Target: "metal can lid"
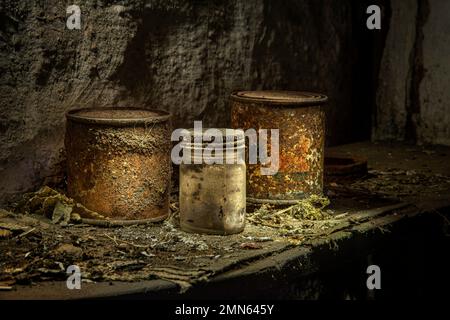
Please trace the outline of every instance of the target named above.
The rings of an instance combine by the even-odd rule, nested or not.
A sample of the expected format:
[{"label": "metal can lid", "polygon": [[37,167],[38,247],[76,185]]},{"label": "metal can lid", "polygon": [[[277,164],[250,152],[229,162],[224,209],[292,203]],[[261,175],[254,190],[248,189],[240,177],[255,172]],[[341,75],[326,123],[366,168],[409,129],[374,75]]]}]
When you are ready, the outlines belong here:
[{"label": "metal can lid", "polygon": [[309,92],[297,91],[264,90],[259,91],[240,91],[236,92],[231,95],[231,99],[236,101],[265,103],[277,105],[304,105],[304,106],[321,104],[325,103],[328,99],[326,95]]},{"label": "metal can lid", "polygon": [[72,121],[93,124],[101,124],[115,126],[122,126],[157,123],[167,121],[170,117],[170,113],[161,110],[137,108],[121,107],[107,107],[103,108],[87,108],[75,109],[68,112],[66,114],[67,119]]},{"label": "metal can lid", "polygon": [[190,137],[192,142],[196,137],[201,139],[206,142],[215,141],[216,143],[220,143],[220,141],[216,141],[216,135],[220,135],[222,138],[222,142],[228,142],[232,141],[241,142],[245,141],[245,135],[243,129],[221,128],[202,128],[202,131],[193,129],[195,128],[186,129],[186,130]]}]

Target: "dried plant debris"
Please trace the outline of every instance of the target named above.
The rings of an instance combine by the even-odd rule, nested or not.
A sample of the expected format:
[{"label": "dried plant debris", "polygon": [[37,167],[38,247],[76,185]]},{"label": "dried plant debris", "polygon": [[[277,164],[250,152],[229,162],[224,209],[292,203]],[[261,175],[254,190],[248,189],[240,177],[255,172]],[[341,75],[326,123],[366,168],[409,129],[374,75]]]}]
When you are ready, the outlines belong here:
[{"label": "dried plant debris", "polygon": [[315,196],[302,200],[291,206],[263,205],[247,212],[247,223],[243,233],[229,236],[221,236],[187,233],[179,229],[178,204],[176,197],[171,198],[171,216],[163,222],[139,225],[117,225],[113,228],[104,228],[112,225],[106,224],[102,226],[83,223],[87,219],[103,222],[109,222],[106,218],[88,209],[61,193],[48,187],[44,187],[36,192],[27,194],[14,212],[0,210],[0,281],[10,286],[16,284],[27,284],[41,281],[62,280],[67,277],[65,270],[69,265],[76,264],[81,268],[83,281],[138,281],[159,278],[175,282],[185,289],[193,283],[206,280],[213,275],[231,268],[238,268],[240,264],[245,263],[245,257],[265,256],[294,245],[309,244],[312,239],[325,237],[341,226],[344,221],[351,218],[351,213],[336,210],[335,205],[339,195],[333,201],[333,210],[327,209],[330,202],[327,198]]},{"label": "dried plant debris", "polygon": [[251,221],[256,222],[259,220],[272,220],[275,224],[286,218],[301,220],[323,220],[329,218],[329,214],[323,209],[331,203],[327,197],[322,197],[315,195],[310,196],[310,197],[300,200],[296,204],[283,209],[277,209],[270,205],[264,204],[250,215]]},{"label": "dried plant debris", "polygon": [[9,238],[11,238],[13,234],[10,230],[6,229],[0,229],[0,239]]},{"label": "dried plant debris", "polygon": [[36,192],[25,194],[22,201],[18,205],[15,210],[15,212],[22,213],[31,213],[44,216],[50,218],[55,223],[59,223],[66,226],[70,221],[75,222],[81,222],[81,218],[105,220],[107,218],[98,213],[88,209],[81,204],[61,193],[47,186],[44,186]]},{"label": "dried plant debris", "polygon": [[[249,252],[240,246],[244,241],[241,234],[228,237],[187,233],[179,229],[176,198],[171,205],[174,211],[166,221],[152,224],[123,226],[107,228],[80,223],[76,224],[73,219],[74,214],[85,216],[74,201],[50,188],[45,187],[37,192],[27,195],[14,212],[0,211],[0,282],[12,284],[28,284],[41,281],[62,280],[67,277],[65,271],[68,266],[74,264],[80,267],[84,281],[136,281],[160,278],[179,284],[183,290],[193,283],[206,280],[215,273],[227,268],[239,264],[240,252]],[[275,243],[263,238],[264,234],[261,230],[250,226],[245,232],[245,236],[251,239],[261,239],[259,249],[251,250],[252,254],[265,254],[276,247]]]},{"label": "dried plant debris", "polygon": [[[207,271],[193,272],[207,266],[199,256],[223,256],[226,252],[221,245],[233,246],[237,243],[236,239],[213,239],[208,241],[201,237],[184,233],[176,229],[172,230],[161,224],[155,225],[132,226],[109,229],[87,226],[62,227],[47,220],[39,220],[36,215],[24,215],[16,214],[15,225],[5,218],[0,219],[0,229],[6,236],[0,239],[0,282],[9,282],[13,284],[27,284],[40,281],[65,279],[66,275],[65,271],[68,266],[74,264],[80,267],[83,279],[94,281],[137,281],[157,277],[173,281],[184,287],[190,281],[197,281],[196,277],[204,277]],[[187,275],[183,275],[182,279],[178,279],[174,270],[170,273],[160,271],[165,268],[180,270],[191,270],[192,279]],[[28,230],[32,230],[33,236],[28,235],[18,238]]]},{"label": "dried plant debris", "polygon": [[70,223],[81,223],[94,225],[102,227],[114,227],[140,224],[144,224],[156,222],[160,218],[137,220],[113,220],[87,208],[81,204],[61,193],[47,186],[44,186],[36,192],[25,194],[22,201],[18,204],[15,211],[21,213],[30,213],[44,216],[51,219],[54,223],[62,226],[66,226]]},{"label": "dried plant debris", "polygon": [[324,209],[330,204],[329,198],[314,195],[307,198],[300,200],[294,205],[281,209],[275,205],[264,204],[253,212],[248,214],[248,221],[257,226],[262,226],[273,229],[278,240],[282,239],[293,243],[298,244],[308,235],[321,232],[326,229],[334,226],[340,222]]}]

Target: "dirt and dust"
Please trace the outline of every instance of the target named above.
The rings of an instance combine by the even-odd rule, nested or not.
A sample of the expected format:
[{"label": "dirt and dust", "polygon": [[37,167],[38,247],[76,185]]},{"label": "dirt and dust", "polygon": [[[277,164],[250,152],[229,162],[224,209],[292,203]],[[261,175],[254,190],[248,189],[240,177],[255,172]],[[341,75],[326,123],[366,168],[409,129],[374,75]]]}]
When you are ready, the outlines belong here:
[{"label": "dirt and dust", "polygon": [[137,281],[156,278],[172,281],[185,288],[199,281],[205,281],[214,275],[238,268],[251,262],[277,253],[297,245],[314,246],[317,241],[328,241],[332,235],[381,214],[386,214],[386,210],[410,201],[414,203],[432,195],[432,199],[447,199],[450,188],[450,173],[436,168],[447,168],[442,158],[431,158],[442,161],[439,165],[428,167],[432,161],[428,159],[428,154],[410,153],[419,159],[408,162],[397,160],[386,163],[384,155],[369,161],[369,172],[362,177],[327,181],[325,191],[330,203],[326,199],[318,198],[303,204],[287,207],[247,205],[247,224],[243,233],[227,236],[202,235],[187,233],[180,230],[178,224],[178,203],[175,189],[170,202],[171,216],[164,222],[135,225],[115,224],[110,220],[84,208],[63,194],[64,190],[57,191],[49,188],[27,195],[9,211],[3,209],[0,213],[0,286],[8,288],[17,284],[27,284],[55,280],[63,280],[67,278],[66,270],[69,265],[76,264],[81,268],[83,281]]},{"label": "dirt and dust", "polygon": [[[14,212],[3,210],[0,215],[0,284],[7,287],[16,284],[31,284],[36,282],[67,279],[66,269],[70,265],[80,266],[83,281],[136,281],[160,278],[175,282],[185,289],[196,282],[203,281],[214,275],[237,267],[247,262],[267,256],[299,244],[308,245],[309,240],[323,235],[325,230],[334,228],[347,218],[346,205],[355,209],[354,196],[341,196],[332,198],[332,205],[327,207],[329,199],[319,197],[288,207],[264,206],[248,206],[246,227],[243,233],[227,236],[220,236],[186,233],[179,229],[177,196],[171,196],[171,215],[165,222],[130,225],[117,223],[113,224],[106,218],[91,211],[55,190],[45,187],[35,193],[26,195]],[[386,200],[379,200],[375,204],[372,196],[359,197],[358,208],[362,209],[385,204]]]}]

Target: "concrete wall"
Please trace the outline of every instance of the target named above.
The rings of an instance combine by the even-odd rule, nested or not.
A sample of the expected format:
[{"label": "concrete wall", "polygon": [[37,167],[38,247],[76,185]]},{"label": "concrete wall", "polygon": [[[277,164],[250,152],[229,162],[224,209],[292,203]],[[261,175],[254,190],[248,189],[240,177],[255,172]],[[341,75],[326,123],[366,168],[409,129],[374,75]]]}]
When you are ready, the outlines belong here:
[{"label": "concrete wall", "polygon": [[411,58],[414,53],[414,49],[416,29],[417,0],[406,0],[404,1],[391,1],[391,17],[389,26],[382,24],[382,28],[389,27],[380,67],[380,71],[377,95],[377,111],[374,117],[374,128],[372,138],[375,140],[383,140],[387,139],[398,140],[403,140],[405,137],[405,129],[407,118],[407,107],[411,92]]},{"label": "concrete wall", "polygon": [[418,130],[418,141],[425,143],[433,143],[446,145],[450,145],[450,1],[446,0],[429,0],[429,16],[423,28],[423,54],[424,76],[420,84],[420,114]]},{"label": "concrete wall", "polygon": [[406,0],[404,1],[391,1],[392,14],[381,66],[377,96],[377,110],[374,119],[373,140],[406,140],[420,144],[437,144],[450,145],[450,2],[446,0]]},{"label": "concrete wall", "polygon": [[51,0],[46,1],[1,1],[0,9],[0,203],[23,191],[34,189],[43,183],[59,179],[64,167],[63,140],[66,111],[78,107],[105,106],[129,106],[164,109],[173,112],[175,126],[192,126],[193,119],[202,119],[208,126],[226,126],[229,120],[227,98],[234,89],[283,89],[320,91],[330,96],[327,138],[330,145],[351,141],[351,54],[351,1],[315,0],[300,1],[238,0],[223,1],[201,0],[149,0],[119,1],[81,0],[76,2],[81,8],[82,30],[70,30],[66,28],[66,6],[73,2]]}]

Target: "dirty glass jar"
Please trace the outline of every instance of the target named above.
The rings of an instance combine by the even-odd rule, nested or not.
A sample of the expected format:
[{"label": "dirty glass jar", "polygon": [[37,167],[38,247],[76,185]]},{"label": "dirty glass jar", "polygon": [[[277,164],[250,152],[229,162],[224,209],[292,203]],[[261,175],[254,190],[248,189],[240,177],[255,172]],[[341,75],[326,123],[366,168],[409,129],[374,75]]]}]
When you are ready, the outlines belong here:
[{"label": "dirty glass jar", "polygon": [[238,233],[244,230],[246,207],[246,167],[244,158],[245,138],[243,130],[223,129],[204,129],[199,132],[188,130],[189,134],[181,143],[183,154],[183,160],[180,166],[180,192],[179,196],[180,206],[180,225],[182,230],[190,232],[224,235]]}]

